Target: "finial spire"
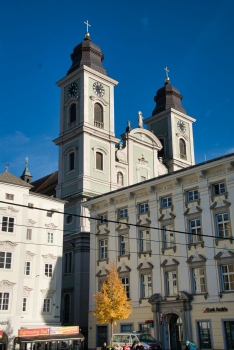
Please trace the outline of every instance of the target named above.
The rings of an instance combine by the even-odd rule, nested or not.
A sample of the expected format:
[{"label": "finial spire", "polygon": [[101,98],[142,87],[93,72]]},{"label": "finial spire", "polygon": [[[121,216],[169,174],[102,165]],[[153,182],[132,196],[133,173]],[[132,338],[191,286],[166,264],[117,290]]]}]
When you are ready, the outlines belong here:
[{"label": "finial spire", "polygon": [[9,163],[7,163],[6,166],[5,170],[6,168],[6,173],[8,171]]},{"label": "finial spire", "polygon": [[88,31],[88,27],[92,27],[91,26],[88,22],[88,19],[87,22],[85,22],[83,23],[87,25],[87,31],[85,35],[85,38],[88,39],[90,38],[90,35]]},{"label": "finial spire", "polygon": [[168,67],[164,68],[164,69],[166,72],[166,77],[165,81],[168,82],[169,82],[170,78],[169,79],[168,74],[169,70],[166,68]]},{"label": "finial spire", "polygon": [[28,157],[25,158],[26,165],[27,167],[28,161]]}]

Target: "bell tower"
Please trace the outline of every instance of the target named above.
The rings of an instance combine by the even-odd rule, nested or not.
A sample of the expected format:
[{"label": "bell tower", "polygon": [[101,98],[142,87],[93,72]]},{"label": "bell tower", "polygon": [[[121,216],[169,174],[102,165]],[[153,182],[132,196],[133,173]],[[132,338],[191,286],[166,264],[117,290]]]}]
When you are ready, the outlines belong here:
[{"label": "bell tower", "polygon": [[169,173],[195,164],[193,134],[192,124],[197,120],[187,115],[187,114],[181,103],[183,97],[180,93],[178,89],[172,86],[169,80],[168,74],[169,70],[165,68],[167,76],[164,86],[158,90],[154,99],[156,106],[153,111],[151,117],[147,118],[144,122],[147,126],[147,129],[153,131],[160,141],[163,146],[162,150],[158,152],[158,156],[163,159],[163,163],[168,167]]}]

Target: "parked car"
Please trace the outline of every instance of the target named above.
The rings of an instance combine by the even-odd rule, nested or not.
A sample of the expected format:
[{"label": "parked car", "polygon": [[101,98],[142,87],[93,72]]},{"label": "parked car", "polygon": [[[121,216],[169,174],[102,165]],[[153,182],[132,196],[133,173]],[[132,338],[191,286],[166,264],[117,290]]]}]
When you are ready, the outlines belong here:
[{"label": "parked car", "polygon": [[161,346],[159,342],[155,339],[148,333],[137,332],[133,332],[131,333],[115,333],[113,336],[113,345],[117,345],[118,343],[122,348],[127,342],[131,347],[134,342],[138,343],[140,341],[142,345],[143,345],[145,350],[160,350]]}]

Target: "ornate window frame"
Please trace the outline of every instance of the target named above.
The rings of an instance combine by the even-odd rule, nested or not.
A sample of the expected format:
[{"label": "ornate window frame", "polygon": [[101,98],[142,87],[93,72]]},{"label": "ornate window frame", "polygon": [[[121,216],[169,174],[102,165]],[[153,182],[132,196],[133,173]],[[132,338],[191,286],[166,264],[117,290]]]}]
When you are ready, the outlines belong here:
[{"label": "ornate window frame", "polygon": [[217,262],[218,272],[218,276],[219,294],[220,298],[222,298],[223,294],[234,293],[234,291],[225,291],[223,287],[223,281],[221,267],[223,265],[227,265],[232,264],[234,267],[234,253],[232,252],[226,247],[228,249],[223,249],[226,251],[222,252],[219,252],[214,258]]},{"label": "ornate window frame", "polygon": [[[67,128],[68,130],[76,126],[77,125],[78,117],[78,104],[79,96],[75,96],[68,99],[68,100],[64,105],[66,109],[67,121]],[[70,123],[70,111],[71,107],[74,103],[76,106],[76,120],[74,122]]]},{"label": "ornate window frame", "polygon": [[[66,173],[67,175],[76,171],[76,162],[77,156],[76,158],[77,148],[75,146],[71,146],[69,147],[64,151],[64,155],[66,158],[66,169],[67,169]],[[69,169],[69,155],[72,153],[74,153],[74,169],[70,170]]]},{"label": "ornate window frame", "polygon": [[[195,255],[191,255],[186,262],[189,266],[190,285],[191,290],[193,295],[203,295],[206,300],[207,298],[208,292],[207,288],[208,284],[207,282],[206,267],[206,258],[198,253],[197,249],[195,252]],[[196,293],[195,290],[194,286],[194,282],[193,269],[197,269],[195,268],[203,268],[204,270],[205,288],[205,292]]]},{"label": "ornate window frame", "polygon": [[103,109],[103,128],[101,129],[105,129],[105,125],[106,111],[106,106],[108,105],[108,101],[107,103],[103,98],[96,96],[90,96],[92,107],[92,125],[95,126],[94,123],[94,109],[95,103],[97,103],[101,105]]},{"label": "ornate window frame", "polygon": [[[216,208],[214,206],[213,211],[213,216],[214,234],[215,232],[214,241],[216,246],[218,246],[220,241],[226,241],[230,240],[231,245],[233,242],[234,244],[234,238],[232,234],[232,226],[231,219],[230,210],[228,205],[224,205],[224,206]],[[228,238],[224,237],[219,237],[218,235],[217,216],[221,214],[224,214],[227,213],[229,218],[230,232],[230,237]]]},{"label": "ornate window frame", "polygon": [[[105,147],[99,146],[94,146],[92,149],[94,153],[94,169],[92,169],[96,172],[105,173],[103,174],[107,173],[105,171],[105,157],[108,153],[108,152]],[[103,156],[103,170],[100,170],[96,168],[96,154],[97,152],[101,153]]]},{"label": "ornate window frame", "polygon": [[[179,283],[178,268],[179,262],[175,259],[170,256],[169,256],[167,260],[166,258],[160,266],[163,268],[164,284],[164,295],[165,295],[164,299],[166,302],[167,298],[173,298],[173,297],[177,299],[179,298]],[[174,271],[176,272],[177,288],[177,294],[169,295],[168,296],[167,279],[167,274],[168,272],[172,272]]]},{"label": "ornate window frame", "polygon": [[167,137],[167,133],[163,134],[159,134],[155,136],[159,139],[159,142],[161,138],[164,142],[164,156],[163,161],[169,157],[166,157],[167,149],[166,141]]},{"label": "ornate window frame", "polygon": [[[204,245],[204,240],[202,234],[203,236],[203,227],[202,216],[200,212],[194,212],[196,213],[186,214],[186,231],[188,232],[187,239],[187,243],[189,251],[193,245],[195,247],[200,245],[203,249]],[[201,226],[201,241],[194,242],[191,240],[192,236],[190,230],[190,222],[194,220],[200,220]]]},{"label": "ornate window frame", "polygon": [[[188,148],[189,138],[185,135],[181,133],[176,133],[178,146],[178,157],[179,159],[187,162],[188,160]],[[185,142],[186,152],[186,159],[181,158],[180,155],[180,139],[181,139]]]},{"label": "ornate window frame", "polygon": [[166,226],[172,225],[173,226],[173,230],[175,229],[174,226],[174,220],[172,219],[166,219],[168,220],[161,221],[161,236],[162,246],[161,251],[163,255],[165,251],[166,250],[170,250],[172,249],[175,253],[176,251],[176,247],[175,232],[173,232],[174,238],[174,245],[170,246],[171,247],[166,247],[165,244],[165,240],[164,229],[162,229]]}]

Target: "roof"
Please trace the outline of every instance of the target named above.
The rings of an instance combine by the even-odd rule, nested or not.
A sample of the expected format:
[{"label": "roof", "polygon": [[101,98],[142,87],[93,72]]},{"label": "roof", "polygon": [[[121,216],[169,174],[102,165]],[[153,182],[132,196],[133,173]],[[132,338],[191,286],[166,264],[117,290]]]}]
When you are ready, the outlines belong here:
[{"label": "roof", "polygon": [[5,173],[0,174],[0,182],[10,183],[12,184],[16,184],[22,186],[24,186],[30,188],[32,187],[32,185],[27,183],[18,177],[6,171],[7,172],[3,172]]},{"label": "roof", "polygon": [[31,192],[33,192],[50,196],[56,197],[56,189],[55,189],[58,183],[58,171],[55,172],[50,174],[31,183],[34,187],[31,190]]},{"label": "roof", "polygon": [[23,170],[22,176],[31,176],[30,172],[27,166],[27,164],[24,171]]}]

